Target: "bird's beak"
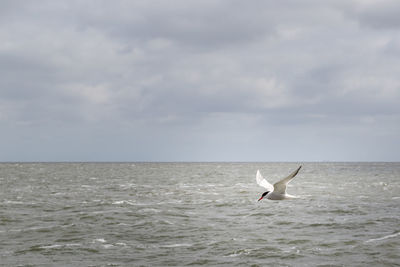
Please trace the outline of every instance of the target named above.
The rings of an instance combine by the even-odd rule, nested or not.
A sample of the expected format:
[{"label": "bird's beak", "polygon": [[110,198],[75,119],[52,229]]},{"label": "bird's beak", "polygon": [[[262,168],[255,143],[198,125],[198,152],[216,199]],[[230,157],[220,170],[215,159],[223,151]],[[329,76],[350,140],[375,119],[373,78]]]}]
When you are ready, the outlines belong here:
[{"label": "bird's beak", "polygon": [[263,196],[258,200],[259,201],[263,199]]}]

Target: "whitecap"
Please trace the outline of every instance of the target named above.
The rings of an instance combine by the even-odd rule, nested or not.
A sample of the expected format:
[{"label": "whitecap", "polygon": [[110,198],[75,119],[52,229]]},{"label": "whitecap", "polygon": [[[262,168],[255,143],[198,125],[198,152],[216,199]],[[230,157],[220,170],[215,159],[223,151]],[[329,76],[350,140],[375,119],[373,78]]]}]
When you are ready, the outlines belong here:
[{"label": "whitecap", "polygon": [[3,204],[24,204],[24,202],[18,201],[7,200],[3,202],[5,203]]},{"label": "whitecap", "polygon": [[143,208],[145,209],[141,209],[140,212],[149,213],[157,213],[161,212],[160,210],[152,208]]},{"label": "whitecap", "polygon": [[395,237],[400,235],[400,232],[399,232],[392,234],[388,235],[378,238],[370,239],[366,241],[365,242],[365,243],[369,243],[371,242],[384,240],[390,238]]},{"label": "whitecap", "polygon": [[239,249],[241,250],[237,250],[230,254],[223,256],[224,257],[236,257],[242,255],[249,255],[253,249]]},{"label": "whitecap", "polygon": [[117,224],[120,226],[132,226],[132,224],[122,223]]},{"label": "whitecap", "polygon": [[122,184],[118,185],[121,187],[119,188],[125,189],[129,189],[138,187],[137,186],[137,185],[133,183],[128,183],[126,184]]},{"label": "whitecap", "polygon": [[175,244],[172,244],[160,246],[166,248],[182,247],[189,247],[193,246],[193,244],[183,243],[179,243]]},{"label": "whitecap", "polygon": [[48,245],[44,245],[39,247],[41,249],[58,249],[68,247],[72,247],[81,246],[81,244],[79,243],[70,243],[72,244],[67,244],[63,245],[59,244]]},{"label": "whitecap", "polygon": [[164,220],[160,221],[166,224],[173,225],[174,223],[170,221],[166,220]]},{"label": "whitecap", "polygon": [[216,184],[208,183],[203,185],[205,186],[203,187],[222,187],[225,185],[221,184]]},{"label": "whitecap", "polygon": [[119,201],[115,201],[111,204],[116,205],[118,205],[127,203],[128,204],[133,204],[128,201],[122,200]]},{"label": "whitecap", "polygon": [[38,248],[45,249],[49,249],[58,248],[62,247],[62,245],[56,244],[54,245],[49,245],[41,246]]},{"label": "whitecap", "polygon": [[66,193],[60,192],[55,192],[51,193],[52,195],[57,196],[61,196],[66,195]]}]

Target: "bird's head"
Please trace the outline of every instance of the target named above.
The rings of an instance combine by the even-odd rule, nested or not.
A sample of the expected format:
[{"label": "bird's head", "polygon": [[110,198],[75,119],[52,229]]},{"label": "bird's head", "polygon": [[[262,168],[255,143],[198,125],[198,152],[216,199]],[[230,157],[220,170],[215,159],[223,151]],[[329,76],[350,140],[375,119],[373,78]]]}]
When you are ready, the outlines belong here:
[{"label": "bird's head", "polygon": [[270,191],[267,191],[263,193],[258,201],[262,200]]}]

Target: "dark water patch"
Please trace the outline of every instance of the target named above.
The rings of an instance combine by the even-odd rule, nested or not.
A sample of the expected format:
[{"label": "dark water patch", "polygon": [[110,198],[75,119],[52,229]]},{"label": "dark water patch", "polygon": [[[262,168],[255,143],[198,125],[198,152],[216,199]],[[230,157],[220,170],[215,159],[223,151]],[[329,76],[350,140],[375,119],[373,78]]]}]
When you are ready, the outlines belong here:
[{"label": "dark water patch", "polygon": [[278,221],[274,224],[279,225],[290,225],[294,224],[294,222],[288,221]]},{"label": "dark water patch", "polygon": [[87,252],[91,254],[93,253],[96,254],[100,253],[100,250],[95,248],[83,247],[79,249],[80,251]]},{"label": "dark water patch", "polygon": [[331,264],[320,264],[315,266],[319,267],[342,267],[345,265]]},{"label": "dark water patch", "polygon": [[256,212],[258,213],[253,213],[246,215],[248,216],[255,217],[259,217],[265,219],[267,217],[274,217],[275,215],[275,214],[263,212]]},{"label": "dark water patch", "polygon": [[67,235],[63,235],[62,237],[55,240],[54,242],[57,243],[78,243],[82,241],[83,240],[82,237],[71,236]]},{"label": "dark water patch", "polygon": [[347,246],[353,246],[359,243],[355,240],[347,240],[349,241],[344,241],[343,244]]},{"label": "dark water patch", "polygon": [[341,224],[337,223],[312,223],[308,225],[306,225],[306,226],[314,228],[315,227],[332,228],[339,228],[337,227],[341,228]]},{"label": "dark water patch", "polygon": [[192,261],[193,262],[188,263],[189,266],[199,265],[204,266],[202,265],[207,266],[218,264],[218,262],[208,259],[204,258],[205,259],[200,259]]},{"label": "dark water patch", "polygon": [[319,214],[330,214],[334,216],[340,215],[338,216],[352,215],[356,215],[360,216],[364,215],[368,215],[368,212],[366,212],[360,209],[356,208],[337,208],[333,209],[320,209],[313,211],[314,213]]},{"label": "dark water patch", "polygon": [[287,244],[292,245],[298,245],[303,244],[310,243],[313,241],[306,239],[300,239],[296,240],[291,240],[287,242]]}]

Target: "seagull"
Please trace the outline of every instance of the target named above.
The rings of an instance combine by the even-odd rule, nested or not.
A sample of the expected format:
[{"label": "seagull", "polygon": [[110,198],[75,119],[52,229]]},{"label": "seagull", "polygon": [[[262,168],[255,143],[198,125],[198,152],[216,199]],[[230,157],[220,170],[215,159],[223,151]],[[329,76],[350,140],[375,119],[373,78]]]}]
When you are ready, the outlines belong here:
[{"label": "seagull", "polygon": [[300,166],[293,172],[290,175],[283,179],[273,185],[268,182],[268,181],[264,179],[259,170],[257,170],[256,179],[257,184],[267,189],[267,191],[263,193],[259,200],[258,201],[262,200],[266,195],[267,200],[268,199],[273,200],[280,200],[298,198],[295,196],[293,196],[286,193],[286,189],[287,185],[297,174],[301,168],[303,166]]}]

